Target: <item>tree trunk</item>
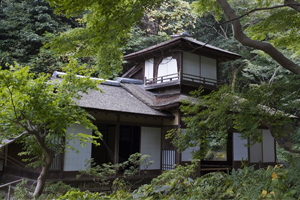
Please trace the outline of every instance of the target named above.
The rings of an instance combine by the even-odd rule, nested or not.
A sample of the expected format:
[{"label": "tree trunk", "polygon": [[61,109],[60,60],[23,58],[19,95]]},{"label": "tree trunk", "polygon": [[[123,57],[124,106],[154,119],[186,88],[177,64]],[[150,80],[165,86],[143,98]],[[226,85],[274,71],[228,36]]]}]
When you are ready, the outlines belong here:
[{"label": "tree trunk", "polygon": [[55,156],[55,152],[53,150],[49,149],[45,143],[45,137],[42,136],[38,133],[34,133],[34,137],[38,143],[42,150],[45,156],[45,164],[42,168],[42,170],[37,180],[37,185],[34,192],[33,196],[36,197],[41,195],[43,191],[45,184],[48,172],[51,165]]},{"label": "tree trunk", "polygon": [[53,154],[46,154],[46,159],[45,157],[46,162],[45,166],[42,167],[42,170],[37,180],[37,185],[36,187],[33,195],[34,197],[39,196],[42,194],[45,184],[48,172],[51,165],[53,161],[54,156],[54,152]]},{"label": "tree trunk", "polygon": [[[270,131],[270,132],[272,136],[280,147],[287,151],[291,153],[295,153],[300,154],[300,150],[294,149],[295,143],[294,144],[291,140],[291,138],[288,134],[285,138],[278,138],[272,127],[273,126],[268,123],[264,122],[265,126],[267,126]],[[292,132],[291,130],[290,132]]]}]

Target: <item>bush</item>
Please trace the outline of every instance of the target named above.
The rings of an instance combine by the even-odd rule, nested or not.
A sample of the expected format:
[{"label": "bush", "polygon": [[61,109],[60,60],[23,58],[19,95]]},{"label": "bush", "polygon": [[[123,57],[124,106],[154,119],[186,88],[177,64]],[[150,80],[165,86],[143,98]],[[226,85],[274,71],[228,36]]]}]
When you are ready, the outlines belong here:
[{"label": "bush", "polygon": [[82,200],[80,199],[89,200],[95,200],[102,199],[105,197],[101,197],[99,193],[92,193],[88,191],[80,192],[82,191],[70,191],[65,194],[66,195],[62,195],[56,200]]},{"label": "bush", "polygon": [[207,174],[201,177],[193,179],[195,164],[184,166],[176,166],[175,170],[167,171],[158,177],[152,180],[151,184],[147,185],[143,185],[133,192],[126,190],[118,190],[117,192],[107,196],[103,194],[94,194],[87,192],[71,192],[67,194],[70,196],[65,196],[60,199],[75,199],[81,195],[86,195],[80,199],[166,199],[299,199],[300,195],[300,175],[299,160],[290,162],[288,166],[282,166],[269,167],[266,169],[255,170],[253,166],[247,166],[242,169],[232,170],[231,174],[220,172]]},{"label": "bush", "polygon": [[[56,183],[50,182],[46,182],[44,190],[42,195],[36,198],[41,200],[48,199],[50,200],[58,198],[60,196],[65,194],[69,191],[76,191],[76,189],[60,181]],[[19,199],[33,199],[32,195],[32,190],[27,185],[27,180],[23,180],[22,182],[18,184],[15,190],[14,194],[14,198]]]},{"label": "bush", "polygon": [[289,166],[281,166],[269,167],[265,169],[254,170],[253,166],[242,168],[244,169],[232,170],[231,175],[221,172],[211,173],[195,179],[190,178],[189,171],[192,169],[191,166],[182,167],[177,167],[176,170],[166,172],[156,179],[153,180],[150,185],[145,185],[133,192],[133,198],[144,199],[215,199],[265,199],[291,199],[300,197],[300,178],[299,160],[295,161],[291,161]]},{"label": "bush", "polygon": [[[141,170],[145,170],[154,162],[150,160],[150,155],[142,155],[139,153],[137,153],[130,155],[130,156],[126,162],[116,164],[106,163],[99,165],[95,164],[92,159],[87,161],[86,168],[85,170],[80,170],[81,175],[86,175],[92,178],[95,183],[99,184],[99,187],[103,187],[103,185],[108,187],[111,193],[116,193],[120,190],[125,190],[130,191],[133,186],[141,182],[145,177],[145,172],[142,173]],[[119,170],[124,170],[123,177],[119,179],[120,178],[114,178],[118,173]],[[131,181],[135,179],[129,179],[136,175],[144,175],[134,182]]]}]

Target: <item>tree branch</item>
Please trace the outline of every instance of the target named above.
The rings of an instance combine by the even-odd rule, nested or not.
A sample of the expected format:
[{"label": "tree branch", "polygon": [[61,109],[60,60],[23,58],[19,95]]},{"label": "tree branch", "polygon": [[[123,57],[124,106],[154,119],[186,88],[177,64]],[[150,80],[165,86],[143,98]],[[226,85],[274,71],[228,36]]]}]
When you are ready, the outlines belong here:
[{"label": "tree branch", "polygon": [[265,122],[264,123],[268,128],[269,129],[272,136],[280,147],[287,151],[291,153],[295,153],[300,154],[300,150],[293,149],[294,144],[290,142],[286,142],[283,140],[278,138],[274,132],[271,125]]},{"label": "tree branch", "polygon": [[286,57],[280,52],[272,45],[268,43],[250,39],[250,38],[246,36],[242,29],[239,19],[232,8],[230,6],[226,0],[217,0],[217,1],[220,5],[224,11],[225,14],[231,22],[233,26],[234,32],[234,36],[239,42],[245,46],[251,47],[256,49],[261,50],[268,54],[283,67],[287,69],[295,74],[300,74],[300,70],[298,65],[293,62]]},{"label": "tree branch", "polygon": [[285,0],[284,3],[284,5],[288,6],[293,9],[297,11],[298,12],[300,12],[300,3],[297,2],[293,0]]},{"label": "tree branch", "polygon": [[[254,12],[259,11],[265,10],[269,10],[285,7],[290,7],[296,10],[296,9],[294,8],[298,8],[299,10],[299,11],[297,10],[299,13],[300,11],[300,4],[298,3],[286,3],[286,1],[285,1],[284,5],[280,5],[271,7],[259,8],[253,9],[242,15],[233,19],[226,21],[226,23],[236,20],[237,20],[246,16]],[[288,1],[289,1],[291,0],[286,0]]]}]

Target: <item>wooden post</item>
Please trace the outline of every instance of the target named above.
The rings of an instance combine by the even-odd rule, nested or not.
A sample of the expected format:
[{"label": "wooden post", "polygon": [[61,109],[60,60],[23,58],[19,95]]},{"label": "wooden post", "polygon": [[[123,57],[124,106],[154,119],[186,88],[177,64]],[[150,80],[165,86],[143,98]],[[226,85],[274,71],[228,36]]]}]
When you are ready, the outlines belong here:
[{"label": "wooden post", "polygon": [[115,147],[114,160],[114,164],[117,164],[119,161],[119,146],[120,132],[119,134],[120,130],[120,125],[118,124],[116,125],[115,134]]},{"label": "wooden post", "polygon": [[[114,164],[120,163],[119,162],[119,148],[120,132],[120,115],[117,115],[117,122],[115,132],[115,145],[114,160]],[[117,169],[116,168],[116,178],[118,174]]]},{"label": "wooden post", "polygon": [[10,200],[10,195],[11,185],[9,185],[8,192],[7,199]]},{"label": "wooden post", "polygon": [[4,164],[6,167],[7,163],[7,159],[8,149],[8,145],[6,145],[5,148],[5,160]]}]

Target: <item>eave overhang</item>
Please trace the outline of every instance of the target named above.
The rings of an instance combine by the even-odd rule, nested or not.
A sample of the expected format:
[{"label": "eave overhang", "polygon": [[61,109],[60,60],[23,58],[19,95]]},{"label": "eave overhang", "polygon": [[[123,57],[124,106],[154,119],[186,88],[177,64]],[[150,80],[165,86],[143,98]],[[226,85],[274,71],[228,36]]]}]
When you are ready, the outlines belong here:
[{"label": "eave overhang", "polygon": [[145,60],[151,58],[163,55],[167,53],[178,51],[184,51],[201,55],[218,59],[219,62],[224,62],[228,61],[235,60],[242,57],[240,55],[211,45],[198,41],[188,37],[177,37],[172,39],[158,44],[142,50],[124,56],[124,60],[131,62],[137,62]]}]

